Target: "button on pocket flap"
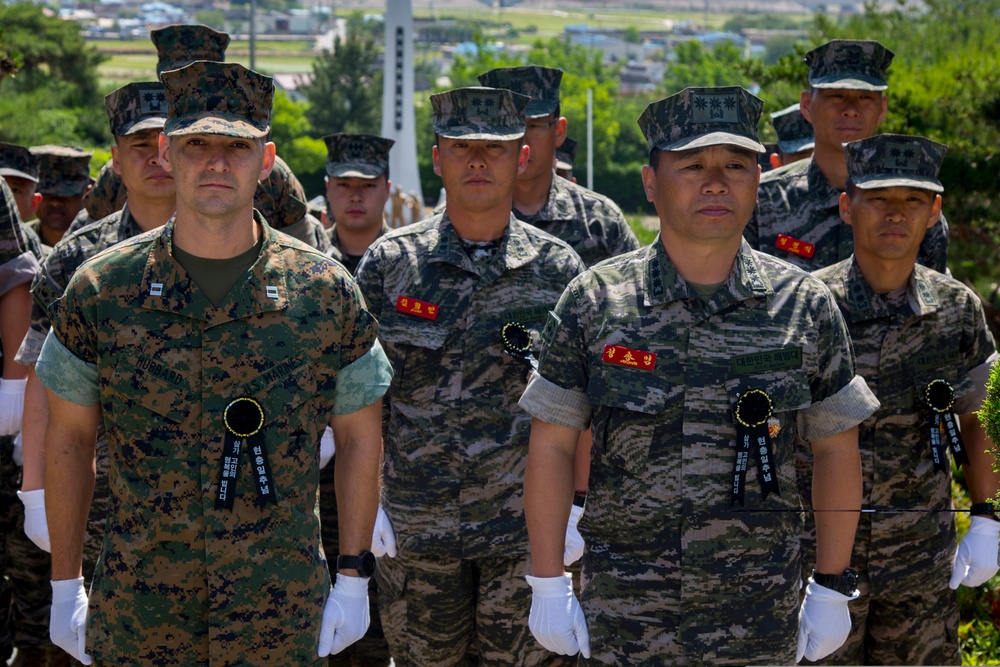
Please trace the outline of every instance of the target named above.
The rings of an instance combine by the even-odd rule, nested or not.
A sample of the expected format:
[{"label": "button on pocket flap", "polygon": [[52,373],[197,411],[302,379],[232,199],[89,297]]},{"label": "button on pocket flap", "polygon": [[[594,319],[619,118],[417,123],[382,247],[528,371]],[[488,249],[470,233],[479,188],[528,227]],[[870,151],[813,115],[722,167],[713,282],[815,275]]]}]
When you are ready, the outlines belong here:
[{"label": "button on pocket flap", "polygon": [[772,412],[780,412],[805,409],[812,404],[812,396],[806,373],[799,371],[784,371],[767,373],[749,376],[743,376],[727,382],[727,390],[734,404],[736,397],[752,389],[758,389],[764,391],[768,396],[771,402]]},{"label": "button on pocket flap", "polygon": [[124,361],[115,369],[111,383],[113,392],[175,423],[179,423],[192,412],[192,405],[195,401],[187,377],[179,372],[150,357],[140,357],[134,365]]},{"label": "button on pocket flap", "polygon": [[667,390],[655,383],[656,376],[649,372],[614,366],[599,369],[591,375],[586,392],[589,400],[596,405],[601,405],[649,414],[661,413],[666,404],[668,396]]},{"label": "button on pocket flap", "polygon": [[440,317],[433,321],[394,311],[390,311],[383,314],[379,321],[378,335],[382,342],[390,344],[413,346],[437,350],[443,349],[450,325]]}]

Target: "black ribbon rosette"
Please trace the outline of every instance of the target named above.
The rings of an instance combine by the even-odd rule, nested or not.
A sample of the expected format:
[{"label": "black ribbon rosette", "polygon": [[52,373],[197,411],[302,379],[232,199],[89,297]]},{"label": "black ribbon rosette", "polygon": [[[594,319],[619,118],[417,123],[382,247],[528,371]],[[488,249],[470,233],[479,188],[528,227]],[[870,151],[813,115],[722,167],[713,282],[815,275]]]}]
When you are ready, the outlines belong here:
[{"label": "black ribbon rosette", "polygon": [[756,457],[758,478],[764,500],[771,492],[780,495],[774,464],[773,449],[768,427],[768,421],[772,414],[772,402],[767,393],[760,389],[751,389],[739,396],[734,409],[737,437],[737,455],[734,469],[731,505],[737,502],[744,506],[745,481],[751,450]]},{"label": "black ribbon rosette", "polygon": [[931,413],[930,439],[932,456],[935,468],[943,472],[948,472],[948,464],[944,455],[943,446],[941,435],[943,425],[946,438],[951,447],[954,458],[958,465],[969,464],[969,459],[964,447],[952,408],[954,403],[954,389],[948,382],[942,379],[936,379],[929,382],[925,388],[924,395],[924,401],[930,409]]},{"label": "black ribbon rosette", "polygon": [[525,361],[532,369],[537,371],[537,361],[531,351],[531,335],[529,330],[524,326],[517,322],[507,322],[501,329],[501,338],[504,350],[509,354],[514,357]]},{"label": "black ribbon rosette", "polygon": [[216,509],[233,510],[241,454],[244,449],[249,449],[260,504],[277,503],[277,498],[262,432],[262,428],[265,422],[265,414],[259,402],[249,397],[238,397],[225,408],[223,419],[225,430],[225,441],[220,471],[219,488],[215,504]]}]

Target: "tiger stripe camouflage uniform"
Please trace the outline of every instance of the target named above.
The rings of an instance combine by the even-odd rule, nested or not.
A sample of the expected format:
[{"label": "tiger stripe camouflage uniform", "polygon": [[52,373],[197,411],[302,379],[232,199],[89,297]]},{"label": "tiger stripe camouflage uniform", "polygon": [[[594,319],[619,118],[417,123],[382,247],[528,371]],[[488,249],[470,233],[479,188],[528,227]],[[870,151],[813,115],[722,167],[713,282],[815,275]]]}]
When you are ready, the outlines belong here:
[{"label": "tiger stripe camouflage uniform", "polygon": [[[811,157],[766,173],[761,176],[757,208],[744,233],[751,246],[762,252],[779,257],[807,271],[814,271],[849,258],[853,252],[853,230],[839,216],[840,192],[833,187]],[[921,247],[918,262],[943,273],[947,271],[948,224],[943,214],[938,223],[928,230]],[[806,246],[811,246],[812,258],[803,255],[810,253]],[[783,235],[793,240],[779,240],[779,235]]]},{"label": "tiger stripe camouflage uniform", "polygon": [[[862,514],[851,563],[858,569],[862,597],[849,603],[855,615],[867,616],[867,623],[854,623],[850,639],[827,664],[962,664],[957,639],[958,615],[956,594],[947,588],[957,545],[951,493],[951,474],[937,471],[931,458],[928,415],[919,397],[932,379],[946,379],[956,392],[955,414],[975,413],[983,402],[988,373],[997,355],[978,296],[961,283],[920,265],[915,266],[903,305],[895,306],[873,291],[851,258],[815,273],[832,291],[848,326],[855,351],[858,370],[878,397],[882,407],[861,424],[859,440],[864,482],[864,506],[886,511]],[[866,641],[865,629],[874,632]]]},{"label": "tiger stripe camouflage uniform", "polygon": [[[609,198],[563,178],[557,177],[554,166],[551,172],[551,184],[546,204],[532,215],[518,211],[516,197],[513,212],[518,219],[531,224],[569,243],[588,267],[600,261],[639,248],[639,243],[618,206]],[[542,118],[557,115],[560,107],[560,88],[563,71],[556,68],[529,65],[494,69],[478,76],[481,85],[507,89],[531,98],[525,112],[527,118]]]},{"label": "tiger stripe camouflage uniform", "polygon": [[[528,329],[536,350],[539,330],[565,284],[584,267],[569,245],[512,217],[497,256],[487,265],[473,263],[445,213],[384,235],[371,248],[359,266],[358,279],[370,309],[380,323],[380,339],[397,374],[388,393],[382,505],[391,520],[398,544],[397,558],[380,558],[377,573],[382,621],[395,659],[406,665],[416,651],[421,664],[458,664],[465,650],[454,638],[469,620],[468,602],[451,599],[446,610],[435,607],[431,590],[415,590],[407,581],[408,563],[441,564],[442,579],[447,578],[445,564],[476,561],[483,571],[475,620],[483,664],[537,665],[547,654],[532,639],[527,627],[528,589],[525,583],[527,544],[521,487],[530,416],[516,406],[530,369],[525,360],[505,352],[500,330],[513,321]],[[402,630],[407,623],[419,625],[436,640],[415,645]],[[432,320],[413,314],[416,307],[438,309]],[[496,646],[498,636],[506,639],[506,645]],[[481,611],[492,606],[492,615]]]},{"label": "tiger stripe camouflage uniform", "polygon": [[[88,650],[95,659],[113,664],[225,665],[237,657],[249,664],[323,664],[316,652],[320,615],[331,584],[326,562],[318,545],[316,445],[328,414],[342,412],[335,401],[346,389],[337,387],[338,371],[370,352],[377,324],[361,306],[360,294],[347,273],[308,246],[273,232],[260,218],[264,239],[259,261],[219,309],[214,308],[170,256],[173,222],[100,254],[79,268],[56,306],[50,343],[96,368],[94,391],[99,391],[111,462],[109,481],[112,499],[102,555],[91,590],[87,632]],[[265,438],[279,505],[259,508],[250,476],[240,476],[235,512],[216,510],[205,499],[214,497],[223,437],[222,411],[233,398],[244,395],[255,397],[265,409]],[[52,391],[67,392],[59,377],[46,372],[44,348],[38,367],[39,376]],[[358,394],[374,400],[365,387],[353,387]],[[265,296],[265,285],[277,290],[277,296]],[[143,628],[141,633],[122,633],[128,627]]]},{"label": "tiger stripe camouflage uniform", "polygon": [[[680,275],[659,234],[652,245],[600,263],[569,284],[544,330],[538,372],[533,375],[519,404],[536,419],[580,431],[592,429],[593,443],[589,494],[579,530],[589,548],[582,560],[584,587],[580,603],[589,631],[590,660],[581,656],[581,664],[790,664],[796,661],[803,505],[797,491],[796,450],[850,429],[871,413],[876,401],[855,371],[849,337],[829,290],[819,281],[784,262],[755,251],[741,238],[730,274],[710,296],[702,296]],[[755,125],[763,103],[739,87],[692,88],[650,105],[639,120],[650,149],[680,151],[723,145],[761,152]],[[734,470],[740,440],[734,413],[738,398],[764,391],[770,406],[770,455],[746,466],[760,469],[747,475],[739,504],[734,499]],[[779,493],[766,491],[762,481],[770,474]]]}]

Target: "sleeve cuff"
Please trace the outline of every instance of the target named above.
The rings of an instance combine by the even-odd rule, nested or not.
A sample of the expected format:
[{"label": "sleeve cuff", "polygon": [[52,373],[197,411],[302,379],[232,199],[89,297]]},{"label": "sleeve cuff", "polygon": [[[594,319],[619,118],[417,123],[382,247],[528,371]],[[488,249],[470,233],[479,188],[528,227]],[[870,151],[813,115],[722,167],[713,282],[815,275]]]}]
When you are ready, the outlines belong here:
[{"label": "sleeve cuff", "polygon": [[347,415],[368,406],[384,395],[391,384],[393,373],[391,365],[378,339],[367,353],[339,371],[337,378],[333,411],[333,415]]},{"label": "sleeve cuff", "polygon": [[798,417],[800,434],[803,439],[810,441],[821,439],[840,433],[860,424],[877,410],[880,404],[861,376],[855,375],[850,383],[831,396],[800,411]]},{"label": "sleeve cuff", "polygon": [[29,328],[22,343],[15,356],[15,361],[20,364],[28,366],[33,366],[37,363],[41,350],[46,338],[45,334],[38,331],[33,328]]},{"label": "sleeve cuff", "polygon": [[40,266],[35,256],[31,252],[26,252],[0,265],[0,297],[12,289],[26,282],[30,283],[36,274],[40,270]]},{"label": "sleeve cuff", "polygon": [[956,399],[953,407],[955,413],[961,415],[978,411],[987,397],[986,387],[992,367],[998,359],[998,355],[995,350],[984,363],[970,370],[969,375],[974,387],[973,391]]},{"label": "sleeve cuff", "polygon": [[518,404],[528,413],[539,420],[549,423],[568,427],[581,431],[585,430],[590,426],[592,407],[585,393],[562,388],[535,372],[531,376]]},{"label": "sleeve cuff", "polygon": [[54,332],[50,330],[43,345],[36,364],[36,373],[45,387],[64,399],[78,405],[91,406],[99,403],[98,373],[96,364],[88,363],[78,358],[59,341]]}]

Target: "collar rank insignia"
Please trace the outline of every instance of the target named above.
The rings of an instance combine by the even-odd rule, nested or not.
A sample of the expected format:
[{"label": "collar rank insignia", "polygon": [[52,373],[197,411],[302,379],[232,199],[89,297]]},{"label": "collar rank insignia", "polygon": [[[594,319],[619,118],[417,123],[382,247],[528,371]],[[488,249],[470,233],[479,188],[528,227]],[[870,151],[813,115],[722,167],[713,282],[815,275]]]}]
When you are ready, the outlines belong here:
[{"label": "collar rank insignia", "polygon": [[815,253],[815,245],[799,240],[787,235],[779,234],[775,243],[775,247],[793,254],[809,259],[813,257]]},{"label": "collar rank insignia", "polygon": [[431,320],[436,320],[440,308],[435,304],[419,300],[404,296],[398,296],[396,304],[396,310],[403,313]]},{"label": "collar rank insignia", "polygon": [[655,366],[657,356],[655,353],[609,344],[605,346],[602,358],[604,363],[611,363],[630,367],[642,370],[653,370]]}]

